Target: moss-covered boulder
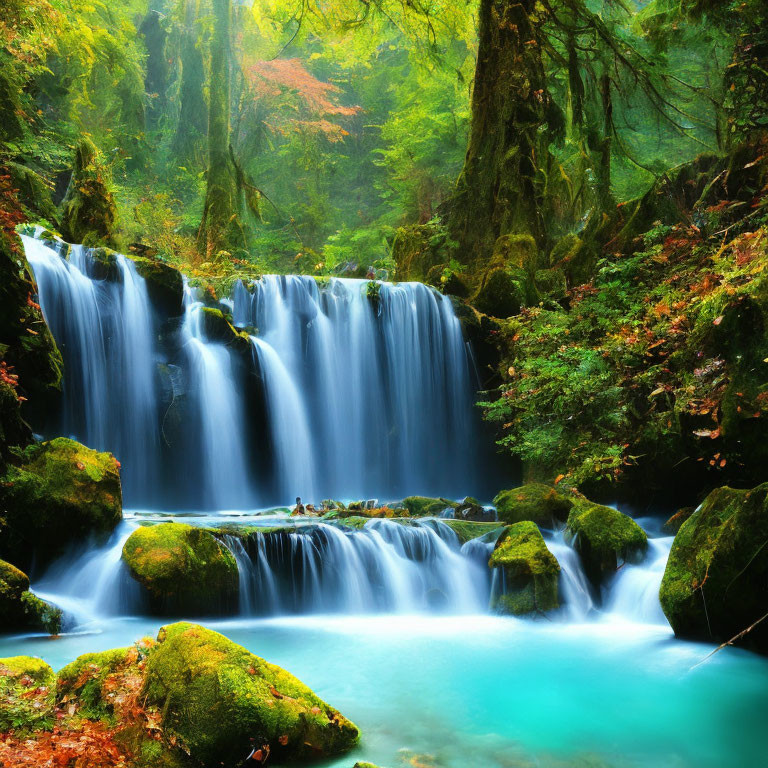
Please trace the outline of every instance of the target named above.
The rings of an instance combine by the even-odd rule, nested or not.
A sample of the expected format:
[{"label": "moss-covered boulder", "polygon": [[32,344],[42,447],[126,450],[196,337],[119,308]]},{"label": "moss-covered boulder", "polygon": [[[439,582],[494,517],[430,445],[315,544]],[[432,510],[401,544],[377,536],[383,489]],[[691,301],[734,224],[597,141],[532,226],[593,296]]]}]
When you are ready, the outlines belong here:
[{"label": "moss-covered boulder", "polygon": [[231,612],[237,607],[238,589],[238,568],[232,553],[207,530],[180,523],[172,522],[137,528],[124,544],[122,556],[132,576],[147,590],[150,611],[161,614],[181,615],[189,613],[196,615],[210,615]]},{"label": "moss-covered boulder", "polygon": [[612,508],[583,500],[578,500],[574,504],[567,521],[567,533],[580,557],[587,576],[596,586],[600,584],[605,576],[615,572],[624,562],[637,562],[642,559],[647,548],[647,536],[641,527],[630,517]]},{"label": "moss-covered boulder", "polygon": [[472,304],[478,311],[495,318],[506,318],[518,314],[527,301],[528,291],[526,274],[521,270],[514,270],[501,267],[497,267],[488,272],[471,300]]},{"label": "moss-covered boulder", "polygon": [[[729,640],[764,616],[768,607],[768,482],[750,490],[740,490],[724,487],[712,491],[698,509],[682,525],[674,541],[660,589],[661,605],[675,633],[684,637],[721,641]],[[764,652],[768,651],[768,629],[761,624],[745,637],[745,642]]]},{"label": "moss-covered boulder", "polygon": [[536,524],[527,520],[510,526],[499,538],[488,564],[493,568],[501,568],[503,573],[503,592],[493,596],[492,608],[500,613],[518,615],[553,610],[559,608],[558,583],[560,567],[555,557],[549,550]]},{"label": "moss-covered boulder", "polygon": [[453,519],[446,519],[442,521],[456,533],[460,543],[463,544],[469,541],[501,530],[503,526],[496,522],[481,522]]},{"label": "moss-covered boulder", "polygon": [[492,522],[496,520],[495,512],[491,509],[486,509],[475,497],[465,497],[455,508],[453,517],[457,520],[461,520],[479,522]]},{"label": "moss-covered boulder", "polygon": [[567,290],[566,277],[564,271],[559,268],[549,268],[535,271],[535,286],[540,296],[555,301],[561,301],[566,298]]},{"label": "moss-covered boulder", "polygon": [[496,508],[499,521],[510,524],[525,521],[531,521],[542,527],[551,528],[560,523],[566,522],[573,505],[573,501],[550,486],[542,483],[533,482],[514,489],[500,491],[496,496],[493,503]]},{"label": "moss-covered boulder", "polygon": [[0,659],[0,733],[5,733],[12,730],[21,735],[42,729],[50,729],[54,724],[54,710],[56,686],[56,676],[50,666],[38,658],[25,656]]},{"label": "moss-covered boulder", "polygon": [[169,317],[177,317],[183,314],[183,304],[184,292],[182,275],[178,270],[161,261],[141,256],[132,256],[132,260],[138,273],[146,282],[149,298],[161,313]]},{"label": "moss-covered boulder", "polygon": [[[144,661],[147,653],[139,651],[143,646],[133,646],[125,648],[113,649],[101,652],[84,654],[60,670],[57,676],[56,699],[60,705],[72,705],[78,716],[93,720],[103,720],[110,725],[115,725],[118,713],[116,709],[121,697],[127,695],[142,674],[139,664]],[[129,677],[135,678],[128,682]]]},{"label": "moss-covered boulder", "polygon": [[61,207],[61,229],[64,239],[73,243],[81,243],[92,246],[101,245],[116,247],[117,237],[117,206],[110,187],[109,172],[93,142],[88,137],[82,137],[78,143],[75,153],[72,177]]},{"label": "moss-covered boulder", "polygon": [[13,555],[16,563],[22,552],[29,558],[33,553],[45,558],[58,553],[70,542],[83,539],[91,534],[105,534],[113,530],[122,517],[122,503],[119,464],[111,454],[97,452],[67,438],[57,438],[49,442],[33,444],[17,454],[15,465],[9,465],[1,479],[6,527],[0,539],[0,555]]},{"label": "moss-covered boulder", "polygon": [[662,528],[663,532],[669,535],[676,535],[685,521],[691,517],[695,510],[695,507],[683,507],[673,515],[663,524]]},{"label": "moss-covered boulder", "polygon": [[0,626],[3,630],[32,629],[57,634],[61,627],[61,611],[38,597],[29,591],[30,582],[26,574],[11,564],[0,559]]},{"label": "moss-covered boulder", "polygon": [[411,496],[402,500],[402,506],[408,510],[408,514],[412,517],[437,516],[447,508],[455,509],[458,505],[458,503],[441,497],[439,498],[416,496]]},{"label": "moss-covered boulder", "polygon": [[197,764],[230,767],[240,766],[253,747],[269,746],[272,762],[276,764],[298,759],[329,757],[349,750],[358,740],[358,728],[320,698],[299,680],[279,667],[269,663],[217,633],[189,623],[179,623],[162,628],[158,636],[159,643],[148,656],[143,692],[147,703],[161,711],[164,738],[179,744]]}]

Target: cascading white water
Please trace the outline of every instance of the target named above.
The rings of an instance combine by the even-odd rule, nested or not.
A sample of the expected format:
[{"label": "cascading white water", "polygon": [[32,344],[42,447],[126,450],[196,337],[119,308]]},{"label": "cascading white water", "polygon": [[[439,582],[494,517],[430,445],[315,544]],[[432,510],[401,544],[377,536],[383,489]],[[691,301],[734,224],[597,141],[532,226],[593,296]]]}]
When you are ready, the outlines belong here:
[{"label": "cascading white water", "polygon": [[326,524],[305,524],[284,532],[254,533],[244,540],[230,535],[223,540],[236,558],[240,574],[240,609],[242,614],[271,615],[290,613],[351,613],[392,612],[401,613],[441,610],[457,613],[476,613],[486,611],[488,603],[487,565],[464,553],[454,532],[440,521],[426,521],[410,526],[386,520],[371,520],[358,532]]},{"label": "cascading white water", "polygon": [[[235,386],[232,368],[231,352],[221,343],[206,342],[202,321],[202,303],[195,301],[189,288],[185,284],[185,310],[182,332],[184,347],[187,353],[189,372],[189,386],[195,402],[200,426],[199,441],[196,446],[202,453],[201,469],[204,475],[202,507],[221,510],[247,507],[253,504],[247,462],[242,396]],[[195,461],[190,456],[192,467]]]},{"label": "cascading white water", "polygon": [[24,236],[23,240],[27,257],[36,277],[39,301],[46,321],[59,345],[64,361],[63,401],[59,422],[54,429],[56,434],[70,435],[97,449],[111,451],[122,460],[129,459],[123,469],[122,479],[125,495],[142,494],[142,489],[156,482],[158,464],[157,400],[154,393],[155,359],[152,316],[145,281],[138,275],[132,262],[123,256],[115,255],[115,277],[109,280],[92,277],[99,266],[89,249],[73,246],[69,261],[39,240]]},{"label": "cascading white water", "polygon": [[[310,276],[265,276],[248,288],[238,282],[233,293],[234,324],[259,328],[259,341],[256,348],[268,389],[289,378],[293,386],[275,395],[275,409],[292,413],[284,428],[273,432],[278,456],[289,458],[288,484],[302,480],[324,497],[394,496],[421,493],[464,495],[476,481],[476,448],[472,413],[473,393],[471,360],[450,300],[419,283],[385,284],[334,278],[322,287]],[[308,431],[312,438],[305,478],[296,475],[296,441]]]},{"label": "cascading white water", "polygon": [[674,537],[648,538],[648,550],[643,562],[637,565],[624,565],[608,588],[605,610],[610,615],[639,623],[667,625],[667,620],[659,603],[659,591]]},{"label": "cascading white water", "polygon": [[236,325],[254,327],[251,361],[220,341],[205,338],[200,305],[187,286],[182,324],[150,303],[146,285],[131,260],[118,254],[98,255],[91,249],[24,238],[25,248],[39,287],[39,303],[65,359],[64,399],[59,422],[46,427],[50,435],[68,434],[94,448],[112,451],[122,463],[126,505],[160,509],[250,509],[283,503],[299,495],[306,499],[378,497],[395,498],[418,493],[461,496],[478,491],[478,415],[473,407],[474,367],[450,299],[418,283],[390,284],[335,278],[320,286],[312,277],[266,276],[248,288],[238,282],[231,299],[221,303],[232,308]]},{"label": "cascading white water", "polygon": [[560,598],[565,616],[572,621],[584,621],[593,610],[594,605],[590,590],[589,584],[578,556],[572,547],[565,543],[563,531],[559,531],[547,536],[546,541],[547,546],[559,563],[561,571],[558,585]]}]

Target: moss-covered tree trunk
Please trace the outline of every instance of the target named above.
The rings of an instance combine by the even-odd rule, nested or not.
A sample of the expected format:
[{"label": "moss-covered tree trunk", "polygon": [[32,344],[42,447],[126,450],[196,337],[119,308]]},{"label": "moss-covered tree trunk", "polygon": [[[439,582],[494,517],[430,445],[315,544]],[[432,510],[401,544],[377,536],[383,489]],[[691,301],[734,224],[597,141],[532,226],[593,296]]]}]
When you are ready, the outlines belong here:
[{"label": "moss-covered tree trunk", "polygon": [[539,174],[544,165],[542,153],[546,151],[542,128],[546,129],[548,96],[541,52],[539,22],[535,10],[535,0],[480,0],[479,46],[473,93],[470,137],[464,167],[459,179],[449,222],[450,235],[460,244],[460,260],[470,262],[489,255],[497,238],[507,234],[529,234],[539,241],[543,240],[542,189]]},{"label": "moss-covered tree trunk", "polygon": [[240,225],[238,219],[238,177],[230,146],[231,129],[230,118],[230,104],[231,0],[213,0],[214,21],[211,48],[208,119],[208,155],[207,186],[203,215],[198,235],[198,249],[203,256],[212,257],[222,250],[230,250],[241,241]]},{"label": "moss-covered tree trunk", "polygon": [[198,0],[185,0],[183,28],[181,35],[179,54],[181,71],[178,96],[179,100],[179,110],[178,121],[172,145],[172,152],[175,159],[180,165],[189,165],[207,135],[206,105],[203,94],[204,76],[204,68],[202,52],[199,46],[196,25],[198,13]]}]

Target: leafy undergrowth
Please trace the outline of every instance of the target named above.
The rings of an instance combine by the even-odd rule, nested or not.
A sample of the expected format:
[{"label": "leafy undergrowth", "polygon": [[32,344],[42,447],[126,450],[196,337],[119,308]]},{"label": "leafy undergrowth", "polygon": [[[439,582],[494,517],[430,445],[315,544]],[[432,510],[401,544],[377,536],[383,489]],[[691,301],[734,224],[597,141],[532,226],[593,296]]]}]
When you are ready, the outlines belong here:
[{"label": "leafy undergrowth", "polygon": [[125,752],[116,741],[114,731],[97,722],[84,721],[76,727],[72,728],[56,726],[52,731],[39,733],[35,739],[18,739],[11,734],[0,738],[0,765],[16,768],[127,768],[129,762]]},{"label": "leafy undergrowth", "polygon": [[766,188],[742,199],[724,199],[680,213],[680,222],[668,227],[658,222],[623,253],[604,253],[592,282],[572,288],[564,307],[530,307],[502,324],[499,338],[503,353],[504,383],[496,400],[484,404],[487,419],[502,423],[500,445],[523,459],[537,476],[577,485],[615,483],[642,466],[664,474],[694,474],[706,484],[750,482],[762,461],[768,424],[768,225]]}]

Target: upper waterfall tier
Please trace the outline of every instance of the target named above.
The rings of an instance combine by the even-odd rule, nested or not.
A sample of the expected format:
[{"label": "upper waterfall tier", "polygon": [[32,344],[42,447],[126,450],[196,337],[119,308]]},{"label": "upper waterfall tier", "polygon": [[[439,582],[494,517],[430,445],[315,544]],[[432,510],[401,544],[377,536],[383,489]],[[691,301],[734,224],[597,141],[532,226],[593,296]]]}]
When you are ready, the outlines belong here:
[{"label": "upper waterfall tier", "polygon": [[474,405],[475,366],[450,299],[419,283],[389,284],[347,279],[318,280],[300,276],[266,276],[248,286],[237,282],[231,297],[219,304],[247,334],[229,339],[211,331],[207,310],[187,287],[182,318],[170,317],[162,303],[156,303],[131,259],[116,254],[108,270],[101,255],[80,247],[66,249],[25,236],[24,245],[38,284],[41,308],[65,359],[63,405],[46,426],[46,434],[68,434],[92,447],[113,452],[122,463],[126,506],[180,509],[247,509],[292,501],[295,496],[317,501],[322,498],[400,497],[415,493],[464,495],[478,492],[479,424]]}]

